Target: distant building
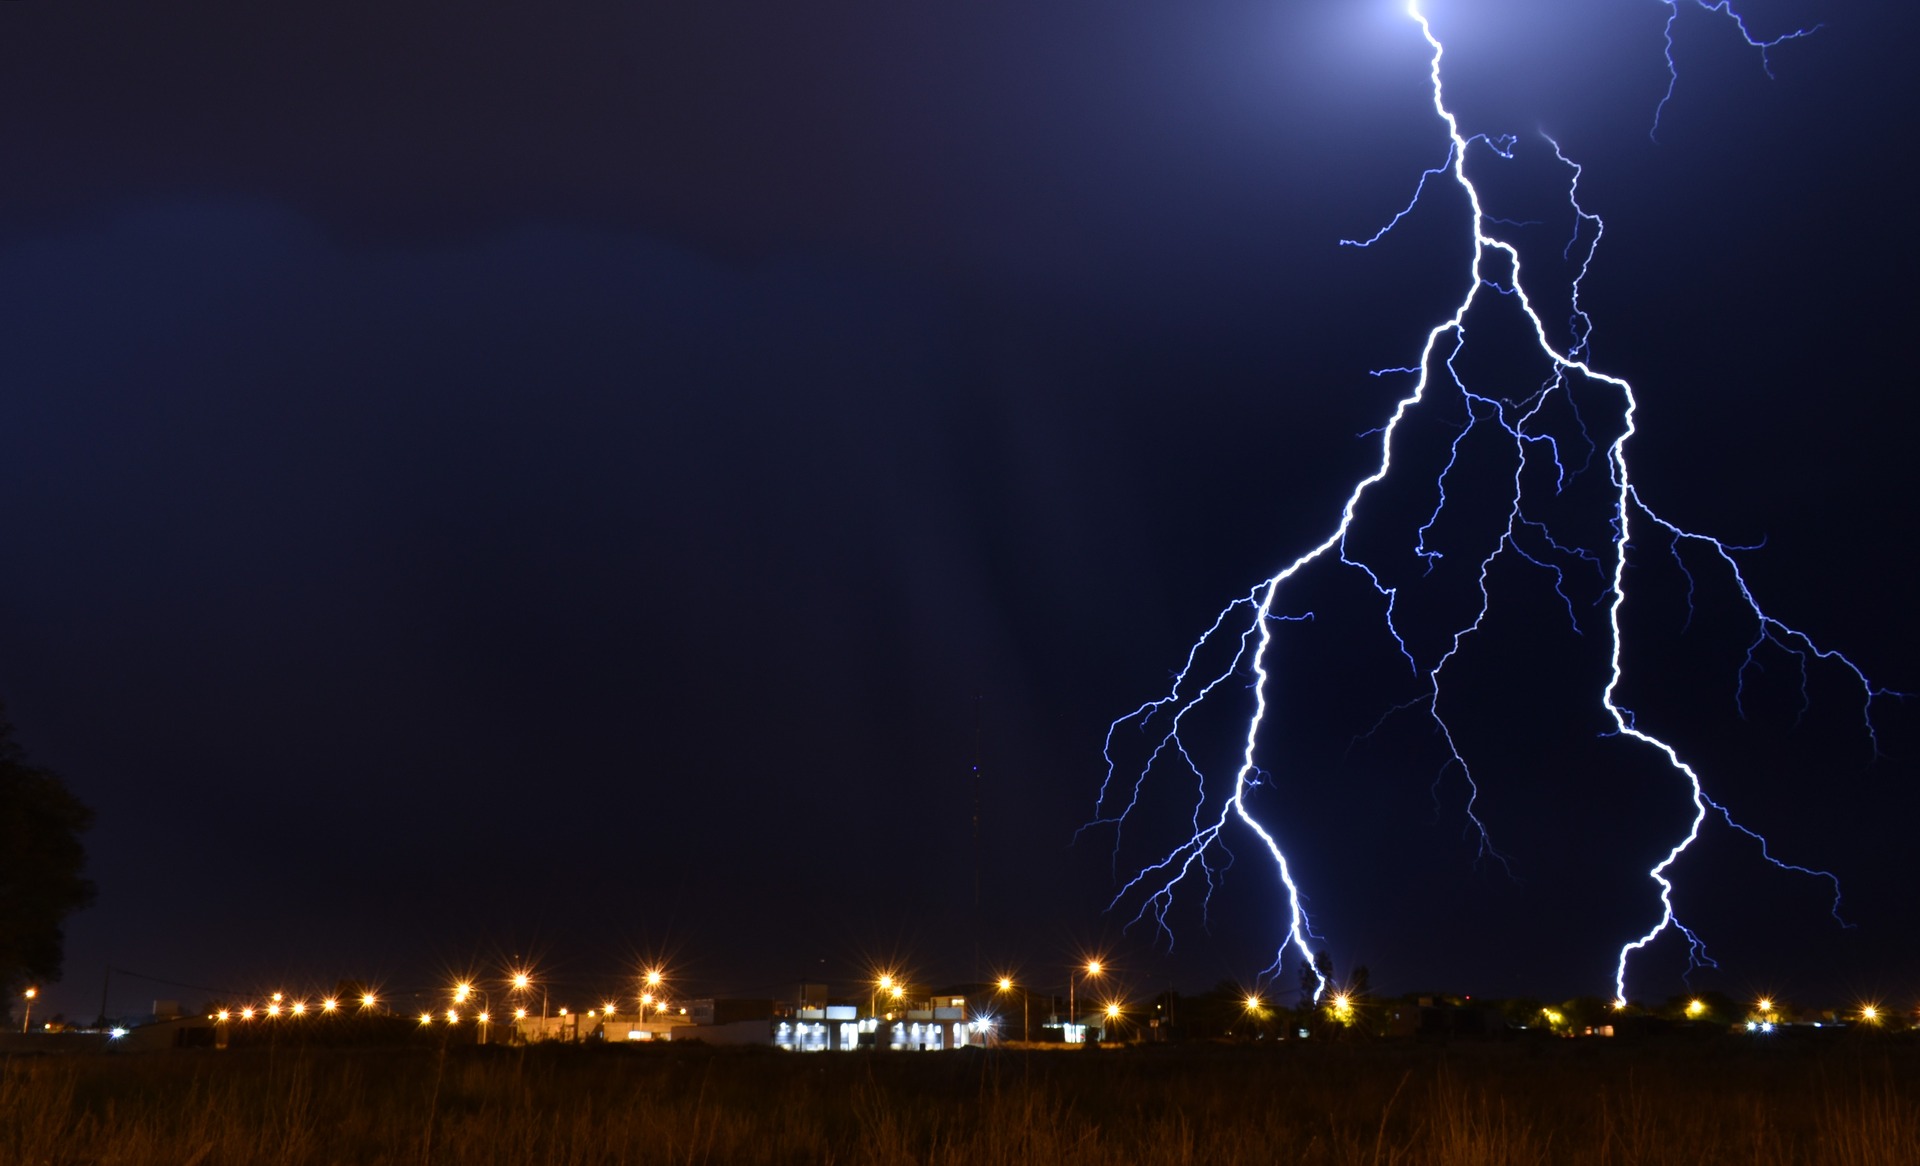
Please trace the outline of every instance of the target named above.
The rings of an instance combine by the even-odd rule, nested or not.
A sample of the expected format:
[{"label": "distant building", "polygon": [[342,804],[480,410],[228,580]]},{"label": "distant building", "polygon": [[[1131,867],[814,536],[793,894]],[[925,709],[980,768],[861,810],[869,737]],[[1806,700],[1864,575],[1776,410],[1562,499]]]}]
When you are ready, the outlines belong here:
[{"label": "distant building", "polygon": [[992,1023],[972,1016],[965,996],[909,997],[910,1003],[897,998],[880,1014],[863,1014],[859,1001],[831,1001],[823,984],[801,984],[793,1004],[777,1004],[771,1001],[697,999],[689,1003],[687,1018],[691,1023],[675,1031],[673,1037],[716,1044],[767,1044],[794,1052],[850,1052],[862,1050],[934,1051],[987,1045],[997,1038]]},{"label": "distant building", "polygon": [[522,1043],[604,1041],[613,1042],[671,1040],[676,1030],[685,1030],[694,1027],[688,1015],[678,1011],[663,1013],[649,1012],[644,1020],[637,1014],[597,1011],[581,1014],[564,1011],[550,1017],[529,1017],[516,1019],[511,1027],[514,1039]]}]

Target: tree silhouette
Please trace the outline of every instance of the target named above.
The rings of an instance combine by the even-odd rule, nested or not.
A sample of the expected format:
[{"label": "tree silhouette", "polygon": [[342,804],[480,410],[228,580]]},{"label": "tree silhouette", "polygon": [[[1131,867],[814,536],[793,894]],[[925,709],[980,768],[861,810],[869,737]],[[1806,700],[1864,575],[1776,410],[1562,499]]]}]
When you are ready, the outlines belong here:
[{"label": "tree silhouette", "polygon": [[13,728],[0,704],[0,998],[9,1012],[25,987],[59,979],[62,970],[65,916],[92,903],[96,892],[93,883],[82,876],[86,856],[80,838],[93,816],[53,773],[30,764],[13,736]]}]

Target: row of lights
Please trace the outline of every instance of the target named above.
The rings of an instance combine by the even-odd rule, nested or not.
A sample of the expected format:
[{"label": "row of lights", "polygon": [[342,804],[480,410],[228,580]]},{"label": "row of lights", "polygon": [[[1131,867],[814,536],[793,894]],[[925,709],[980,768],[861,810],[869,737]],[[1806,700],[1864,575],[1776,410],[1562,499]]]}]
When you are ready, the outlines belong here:
[{"label": "row of lights", "polygon": [[[1755,1003],[1756,1018],[1747,1020],[1746,1027],[1750,1032],[1756,1030],[1771,1031],[1778,1020],[1778,1010],[1771,997],[1759,997]],[[1884,1015],[1878,1004],[1866,1003],[1859,1006],[1855,1015],[1860,1022],[1871,1024],[1878,1023]],[[1708,1005],[1697,997],[1686,1004],[1685,1013],[1691,1019],[1697,1019],[1707,1013]]]},{"label": "row of lights", "polygon": [[[1755,1002],[1754,1014],[1744,1022],[1744,1029],[1749,1032],[1772,1033],[1780,1022],[1777,1007],[1771,997],[1760,997]],[[1883,1018],[1884,1012],[1877,1004],[1867,1003],[1859,1006],[1852,1018],[1866,1024],[1878,1024]],[[1685,1004],[1684,1012],[1688,1019],[1698,1020],[1709,1012],[1709,1004],[1698,998],[1692,998]],[[1558,1026],[1565,1022],[1564,1014],[1551,1008],[1543,1008],[1541,1014],[1551,1025]],[[1615,1011],[1625,1011],[1627,1004],[1617,999],[1612,1006]]]},{"label": "row of lights", "polygon": [[[211,1018],[221,1021],[304,1016],[311,1010],[304,1000],[287,1001],[282,992],[274,992],[265,1006],[218,1010]],[[639,996],[641,1020],[652,1007],[657,1013],[666,1007],[666,997],[658,991],[664,985],[664,973],[655,967],[642,974],[646,990]],[[1776,1007],[1770,996],[1756,1000],[1757,1017],[1746,1021],[1746,1030],[1772,1032],[1777,1022]],[[907,986],[894,972],[880,972],[873,981],[877,993],[885,993],[894,1003],[903,1000]],[[1350,994],[1338,991],[1328,999],[1328,1010],[1341,1023],[1351,1023],[1356,1011]],[[1099,977],[1106,971],[1101,960],[1094,959],[1075,969],[1069,980],[1070,1002],[1078,979]],[[513,971],[507,981],[512,993],[527,992],[535,985],[528,971]],[[476,992],[471,979],[454,983],[451,996],[455,1005],[466,1004]],[[1876,1024],[1883,1018],[1880,1007],[1870,1003],[1860,1006],[1857,1015],[1861,1023]],[[26,1005],[23,1033],[30,1028],[32,1007],[38,995],[37,987],[28,987],[21,993]],[[1690,1019],[1698,1019],[1708,1011],[1708,1004],[1695,997],[1683,1009]],[[1125,1009],[1117,1000],[1104,1001],[1101,1012],[1109,1019],[1120,1019]],[[1246,1011],[1256,1015],[1266,1006],[1259,994],[1249,993],[1243,1003]],[[333,1015],[341,1009],[338,997],[321,998],[317,1011]],[[1541,1009],[1541,1016],[1555,1027],[1565,1022],[1564,1014],[1550,1007]],[[1019,987],[1011,976],[1000,976],[995,984],[998,991],[1005,994]],[[376,994],[369,992],[358,998],[361,1011],[371,1010],[380,1002]],[[456,1024],[462,1015],[457,1007],[447,1009],[444,1015],[448,1024]],[[605,1002],[602,1012],[609,1018],[617,1014],[617,1003]],[[490,1010],[482,1009],[474,1017],[481,1024],[491,1023]],[[514,1020],[526,1020],[529,1010],[520,1006],[513,1011]],[[424,1010],[418,1019],[424,1025],[433,1023],[434,1013]],[[1617,1011],[1625,1011],[1627,1003],[1616,999],[1612,1006]],[[570,1012],[562,1007],[557,1014],[564,1019]],[[587,1016],[603,1014],[589,1009]]]},{"label": "row of lights", "polygon": [[[216,1012],[212,1018],[218,1021],[228,1021],[237,1018],[246,1022],[259,1016],[275,1018],[285,1015],[296,1017],[304,1016],[312,1010],[306,1002],[301,1000],[288,1001],[282,992],[274,992],[266,1004],[258,1007],[248,1006],[237,1010],[223,1009]],[[334,997],[325,997],[318,1003],[318,1012],[325,1014],[334,1014],[340,1010],[340,1001]],[[369,993],[360,996],[360,1006],[363,1011],[373,1009],[379,1002],[375,994]]]},{"label": "row of lights", "polygon": [[[342,1005],[338,997],[323,997],[315,1008],[302,999],[288,1000],[283,992],[273,992],[264,1005],[219,1010],[209,1018],[222,1022],[303,1017],[316,1011],[326,1016],[340,1013]],[[655,967],[644,972],[642,979],[647,990],[639,995],[641,1021],[650,1009],[657,1014],[667,1007],[666,995],[659,991],[665,980],[664,972]],[[463,1015],[458,1006],[468,1003],[476,992],[472,980],[461,980],[452,985],[452,1006],[442,1014],[448,1024],[457,1024]],[[895,973],[883,972],[874,979],[875,988],[896,1003],[904,1000],[906,985]],[[1080,979],[1103,976],[1106,967],[1096,958],[1075,969],[1069,981],[1070,1002]],[[506,981],[513,993],[527,992],[535,985],[531,973],[526,971],[512,971]],[[1110,1021],[1124,1017],[1125,1006],[1115,999],[1102,1002],[1101,1011]],[[358,1000],[360,1011],[371,1011],[381,1002],[376,993],[366,992]],[[1011,976],[1001,976],[995,984],[1001,993],[1011,992],[1019,987]],[[601,1010],[589,1010],[585,1015],[616,1016],[619,1005],[609,1000]],[[481,1024],[491,1023],[491,1010],[484,1007],[473,1016]],[[418,1014],[421,1025],[433,1024],[436,1015],[430,1010]],[[28,1002],[28,1017],[38,990],[30,987],[23,993]],[[528,1009],[517,1006],[513,1013],[515,1020],[527,1019]],[[564,1018],[570,1015],[568,1008],[560,1008],[557,1016]],[[1250,1007],[1258,1007],[1257,998],[1250,997]]]},{"label": "row of lights", "polygon": [[[274,992],[265,1005],[219,1010],[210,1018],[223,1022],[235,1020],[251,1021],[257,1018],[303,1017],[317,1010],[302,1000],[288,1000],[283,992]],[[650,1008],[657,1014],[667,1006],[666,996],[659,991],[666,977],[660,969],[649,969],[642,977],[647,989],[639,997],[642,1020]],[[476,986],[472,980],[460,980],[451,985],[452,1006],[444,1011],[444,1019],[449,1025],[458,1024],[463,1014],[459,1006],[468,1004],[476,996]],[[534,987],[533,977],[528,971],[513,971],[506,980],[513,994],[526,993]],[[335,996],[319,1000],[317,1011],[321,1014],[338,1014],[342,1002]],[[371,1011],[381,1002],[376,994],[368,991],[359,998],[361,1011]],[[492,1011],[483,1005],[472,1017],[483,1026],[492,1022]],[[431,1025],[436,1015],[429,1009],[418,1016],[421,1025]],[[516,1021],[528,1019],[529,1011],[526,1007],[515,1007],[512,1014]],[[619,1011],[616,1002],[606,1002],[603,1007],[604,1016],[611,1017]],[[557,1014],[563,1018],[570,1016],[569,1009],[561,1008]],[[588,1010],[587,1016],[601,1015],[601,1011]]]},{"label": "row of lights", "polygon": [[[1328,998],[1327,1007],[1330,1012],[1342,1018],[1350,1018],[1354,1013],[1354,1001],[1350,994],[1344,991],[1335,993]],[[1243,1006],[1247,1011],[1256,1013],[1267,1007],[1267,1003],[1257,994],[1249,993],[1243,1001]]]}]

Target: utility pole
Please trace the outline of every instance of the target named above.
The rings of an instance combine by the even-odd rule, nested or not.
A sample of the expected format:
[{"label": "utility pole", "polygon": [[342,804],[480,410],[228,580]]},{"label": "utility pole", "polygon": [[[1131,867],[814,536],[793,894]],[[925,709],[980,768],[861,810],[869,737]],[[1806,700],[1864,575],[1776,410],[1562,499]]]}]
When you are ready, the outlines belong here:
[{"label": "utility pole", "polygon": [[973,978],[978,981],[983,977],[981,957],[983,922],[981,896],[981,867],[982,857],[980,824],[981,820],[982,776],[982,716],[983,696],[977,693],[974,700],[974,762],[972,768],[972,814],[971,819],[973,856],[973,922],[974,956]]}]

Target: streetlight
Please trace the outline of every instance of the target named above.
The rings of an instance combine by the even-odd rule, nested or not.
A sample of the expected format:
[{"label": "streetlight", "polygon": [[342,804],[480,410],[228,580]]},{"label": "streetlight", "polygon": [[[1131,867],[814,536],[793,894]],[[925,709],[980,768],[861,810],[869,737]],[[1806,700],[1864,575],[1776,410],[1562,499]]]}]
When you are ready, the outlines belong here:
[{"label": "streetlight", "polygon": [[1095,959],[1087,962],[1082,969],[1077,969],[1069,976],[1069,1012],[1067,1020],[1067,1034],[1070,1038],[1077,1022],[1076,1007],[1076,980],[1081,972],[1090,977],[1099,977],[1104,969],[1102,961]]},{"label": "streetlight", "polygon": [[1252,1024],[1256,1040],[1265,1036],[1264,1023],[1265,1017],[1263,1000],[1256,992],[1248,992],[1243,1001],[1243,1010]]},{"label": "streetlight", "polygon": [[22,1033],[28,1033],[30,1026],[30,1019],[34,1001],[37,997],[37,988],[28,986],[23,993],[26,1003]]},{"label": "streetlight", "polygon": [[1355,1007],[1351,996],[1343,991],[1332,995],[1329,1005],[1329,1012],[1336,1021],[1345,1026],[1351,1026],[1355,1018]]},{"label": "streetlight", "polygon": [[870,1003],[869,1016],[877,1016],[877,1001],[878,993],[883,992],[891,993],[895,987],[895,981],[893,975],[889,973],[882,973],[875,979],[873,988],[870,992]]},{"label": "streetlight", "polygon": [[1117,1027],[1123,1015],[1122,1006],[1117,1002],[1109,1002],[1104,1009],[1104,1019],[1101,1032],[1103,1043],[1107,1038],[1107,1029],[1109,1022]]},{"label": "streetlight", "polygon": [[[533,983],[530,969],[523,967],[509,970],[509,1000],[517,1006],[515,1014],[516,1020],[526,1019],[527,1010],[524,1005]],[[540,1038],[545,1039],[545,1024],[547,1012],[548,994],[546,986],[543,981]],[[515,1039],[525,1039],[516,1024]]]},{"label": "streetlight", "polygon": [[[1021,992],[1023,1008],[1023,1018],[1022,1037],[1023,1043],[1030,1040],[1029,1010],[1030,996],[1023,986]],[[1001,976],[997,983],[997,991],[1001,993],[1012,991],[1015,987],[1014,981],[1009,976]]]},{"label": "streetlight", "polygon": [[643,1026],[646,1019],[646,1013],[649,1006],[656,1006],[656,1015],[659,1007],[664,1004],[664,995],[658,992],[664,981],[664,974],[657,968],[649,968],[641,979],[646,990],[640,994],[639,1020]]}]

